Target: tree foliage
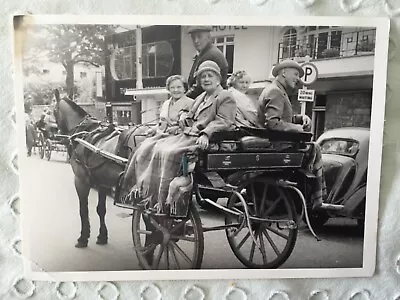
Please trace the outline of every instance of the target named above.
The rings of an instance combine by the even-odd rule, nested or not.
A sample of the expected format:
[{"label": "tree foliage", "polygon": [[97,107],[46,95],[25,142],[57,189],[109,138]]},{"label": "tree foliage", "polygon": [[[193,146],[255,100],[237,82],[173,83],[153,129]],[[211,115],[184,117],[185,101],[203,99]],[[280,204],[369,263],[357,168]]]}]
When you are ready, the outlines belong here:
[{"label": "tree foliage", "polygon": [[104,37],[115,32],[116,26],[108,25],[87,25],[62,24],[58,25],[34,25],[32,29],[32,37],[25,56],[24,65],[24,72],[37,72],[37,65],[42,57],[50,61],[62,64],[66,71],[66,87],[71,97],[74,89],[74,65],[81,63],[96,66],[100,66],[104,65],[104,52],[103,54]]}]

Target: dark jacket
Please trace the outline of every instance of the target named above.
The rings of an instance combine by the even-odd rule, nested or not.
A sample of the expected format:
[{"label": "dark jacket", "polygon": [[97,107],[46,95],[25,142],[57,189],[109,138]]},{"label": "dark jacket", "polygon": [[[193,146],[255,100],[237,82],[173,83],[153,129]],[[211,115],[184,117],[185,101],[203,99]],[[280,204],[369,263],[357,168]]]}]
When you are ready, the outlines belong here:
[{"label": "dark jacket", "polygon": [[264,89],[259,98],[258,105],[258,110],[259,122],[268,129],[284,131],[297,131],[295,132],[303,131],[302,127],[297,125],[302,123],[302,116],[293,114],[292,106],[284,86],[279,81],[275,80]]},{"label": "dark jacket", "polygon": [[209,60],[213,61],[217,63],[221,70],[221,75],[222,79],[221,81],[221,85],[225,90],[227,87],[227,83],[228,63],[225,57],[221,51],[217,47],[211,43],[202,50],[199,54],[194,57],[194,61],[188,78],[188,91],[186,95],[191,98],[194,99],[203,92],[202,86],[198,86],[196,80],[195,73],[198,69],[199,65],[203,62]]}]

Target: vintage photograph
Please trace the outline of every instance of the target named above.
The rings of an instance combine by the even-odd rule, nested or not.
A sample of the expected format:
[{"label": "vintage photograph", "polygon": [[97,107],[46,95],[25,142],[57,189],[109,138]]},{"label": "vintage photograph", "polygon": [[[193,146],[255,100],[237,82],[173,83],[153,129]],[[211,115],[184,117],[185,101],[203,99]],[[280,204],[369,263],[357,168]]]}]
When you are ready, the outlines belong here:
[{"label": "vintage photograph", "polygon": [[23,248],[27,273],[32,279],[77,280],[111,280],[314,277],[353,276],[372,276],[375,266],[376,237],[384,114],[389,21],[384,19],[336,18],[273,18],[268,21],[256,18],[156,17],[93,17],[85,19],[68,16],[16,16],[14,20],[17,109],[20,139],[19,157],[21,185]]}]

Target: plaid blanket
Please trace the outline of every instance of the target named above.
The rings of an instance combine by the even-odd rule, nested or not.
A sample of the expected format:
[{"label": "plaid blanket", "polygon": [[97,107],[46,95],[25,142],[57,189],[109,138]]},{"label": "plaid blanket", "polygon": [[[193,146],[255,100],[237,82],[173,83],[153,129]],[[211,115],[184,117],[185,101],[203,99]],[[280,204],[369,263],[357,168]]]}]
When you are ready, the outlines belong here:
[{"label": "plaid blanket", "polygon": [[307,170],[316,176],[315,183],[312,190],[311,197],[311,203],[313,204],[313,208],[316,208],[322,204],[327,195],[326,184],[323,169],[323,165],[321,151],[320,146],[314,142],[311,150],[310,157],[307,163]]},{"label": "plaid blanket", "polygon": [[198,147],[196,144],[197,137],[187,135],[183,133],[175,136],[159,134],[144,141],[137,150],[130,158],[125,169],[125,173],[122,185],[122,195],[132,193],[132,189],[139,192],[139,198],[149,202],[151,207],[158,203],[161,208],[166,202],[171,181],[175,178],[182,175],[182,158],[184,154],[193,157]]}]

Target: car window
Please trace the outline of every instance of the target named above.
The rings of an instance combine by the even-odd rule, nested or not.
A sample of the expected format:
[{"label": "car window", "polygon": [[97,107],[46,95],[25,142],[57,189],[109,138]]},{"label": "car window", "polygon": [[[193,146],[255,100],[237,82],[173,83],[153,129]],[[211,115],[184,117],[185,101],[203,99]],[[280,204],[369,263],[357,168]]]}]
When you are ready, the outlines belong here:
[{"label": "car window", "polygon": [[354,156],[357,152],[359,148],[359,144],[358,142],[354,140],[350,140],[340,139],[335,138],[335,139],[324,140],[321,144],[321,152],[327,154],[335,154],[349,156]]}]

